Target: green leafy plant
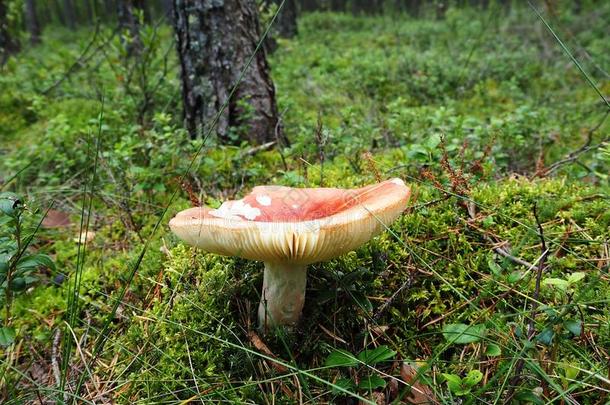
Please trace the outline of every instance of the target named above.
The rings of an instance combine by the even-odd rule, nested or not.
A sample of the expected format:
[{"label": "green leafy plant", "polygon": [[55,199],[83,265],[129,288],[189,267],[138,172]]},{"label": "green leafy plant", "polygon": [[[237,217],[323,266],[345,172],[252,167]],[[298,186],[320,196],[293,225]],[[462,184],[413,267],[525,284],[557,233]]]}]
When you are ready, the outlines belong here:
[{"label": "green leafy plant", "polygon": [[445,325],[442,331],[444,338],[448,341],[454,344],[465,344],[479,342],[485,335],[487,331],[485,324],[469,325],[459,323],[457,324],[451,324]]},{"label": "green leafy plant", "polygon": [[15,338],[15,331],[11,326],[11,309],[13,301],[15,295],[22,293],[32,284],[38,280],[34,273],[36,269],[43,266],[54,269],[54,264],[49,256],[36,253],[28,254],[28,248],[38,228],[27,237],[24,233],[24,215],[27,211],[25,204],[15,193],[0,193],[0,295],[4,299],[5,315],[4,324],[0,331],[0,346],[7,346],[12,344]]},{"label": "green leafy plant", "polygon": [[483,374],[478,370],[470,370],[466,376],[462,378],[458,375],[454,374],[443,373],[442,375],[445,379],[447,383],[448,387],[452,394],[459,396],[464,396],[470,394],[472,388],[478,384],[482,380]]},{"label": "green leafy plant", "polygon": [[[347,351],[336,349],[326,358],[325,365],[328,367],[346,367],[352,369],[357,367],[359,372],[355,372],[354,376],[350,377],[342,377],[336,380],[335,384],[340,387],[352,391],[360,390],[365,391],[370,391],[387,386],[385,381],[374,369],[375,365],[394,359],[396,352],[392,350],[385,344],[373,349],[366,349],[355,355]],[[339,393],[338,389],[335,393]]]},{"label": "green leafy plant", "polygon": [[548,286],[552,286],[556,288],[562,292],[568,292],[578,283],[585,278],[585,272],[576,272],[571,274],[565,279],[561,278],[545,278],[542,282],[542,284]]}]

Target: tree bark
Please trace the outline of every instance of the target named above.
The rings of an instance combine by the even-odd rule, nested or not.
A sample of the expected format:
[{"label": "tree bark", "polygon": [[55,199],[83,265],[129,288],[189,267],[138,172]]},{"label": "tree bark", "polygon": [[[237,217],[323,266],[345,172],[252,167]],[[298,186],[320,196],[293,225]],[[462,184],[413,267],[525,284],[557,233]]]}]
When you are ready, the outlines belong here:
[{"label": "tree bark", "polygon": [[33,45],[40,43],[40,39],[41,31],[39,22],[38,17],[36,11],[36,7],[35,0],[25,0],[25,14],[27,27],[30,34],[30,41]]},{"label": "tree bark", "polygon": [[208,132],[225,102],[227,106],[220,115],[215,129],[220,141],[236,143],[242,140],[247,140],[253,143],[262,143],[283,138],[278,118],[274,87],[270,77],[265,53],[262,47],[256,52],[251,64],[246,70],[233,96],[229,99],[230,92],[238,80],[249,59],[254,53],[260,37],[257,9],[254,0],[173,0],[173,19],[181,68],[182,91],[185,125],[192,138]]},{"label": "tree bark", "polygon": [[140,22],[138,17],[134,11],[134,7],[141,3],[133,0],[117,0],[117,10],[118,24],[121,31],[121,41],[126,48],[129,56],[137,55],[141,53],[142,47],[142,43],[140,37]]},{"label": "tree bark", "polygon": [[5,0],[0,0],[0,66],[3,66],[6,62],[11,54],[18,52],[19,48],[19,44],[17,40],[11,35],[9,27],[8,16],[8,12],[7,5]]}]

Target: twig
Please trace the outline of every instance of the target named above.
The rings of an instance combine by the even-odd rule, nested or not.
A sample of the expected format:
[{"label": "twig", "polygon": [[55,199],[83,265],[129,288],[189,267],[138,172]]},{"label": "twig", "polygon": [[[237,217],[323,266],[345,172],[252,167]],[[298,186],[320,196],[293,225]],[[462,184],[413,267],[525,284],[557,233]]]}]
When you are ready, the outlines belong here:
[{"label": "twig", "polygon": [[[527,328],[527,340],[531,341],[535,333],[535,327],[534,323],[538,307],[538,299],[540,291],[540,287],[542,274],[546,267],[546,259],[549,252],[546,243],[543,228],[540,222],[537,211],[537,205],[535,202],[533,208],[533,213],[538,229],[538,235],[540,239],[542,252],[538,265],[535,284],[535,290],[533,296],[531,313],[529,317]],[[523,369],[525,362],[524,358],[520,358],[515,365],[515,376],[511,379],[509,390],[507,394],[506,403],[511,403],[517,385],[520,381],[522,377],[521,373]]]},{"label": "twig", "polygon": [[[491,248],[494,252],[514,262],[515,263],[528,267],[528,269],[530,269],[534,268],[534,265],[524,260],[510,254],[509,252],[498,246],[498,247]],[[490,238],[489,240],[491,242],[492,242]]]},{"label": "twig", "polygon": [[91,40],[87,45],[81,54],[59,79],[54,83],[50,86],[41,92],[44,95],[48,95],[52,91],[58,87],[80,66],[89,61],[92,57],[96,55],[98,51],[104,48],[114,37],[118,31],[118,29],[115,29],[110,36],[95,49],[94,52],[87,56],[87,54],[97,39],[99,32],[99,21],[95,29],[93,36]]},{"label": "twig", "polygon": [[[502,247],[506,242],[499,243],[492,240],[488,235],[481,231],[483,238],[489,243],[493,245],[492,250],[496,253],[512,261],[517,264],[525,266],[529,269],[527,270],[534,269],[535,265],[513,255]],[[471,220],[476,220],[476,206],[472,201],[468,203],[467,211]],[[472,226],[472,224],[467,222],[468,224]]]},{"label": "twig", "polygon": [[277,141],[271,141],[266,143],[265,143],[248,149],[242,152],[240,158],[242,158],[248,156],[252,156],[257,154],[260,152],[269,150],[273,148],[273,146],[277,144]]},{"label": "twig", "polygon": [[544,177],[554,172],[564,165],[571,163],[578,159],[583,154],[591,150],[594,150],[599,148],[606,142],[610,140],[610,136],[606,136],[601,142],[591,145],[593,139],[593,135],[603,124],[610,114],[610,110],[607,110],[603,117],[597,125],[589,130],[587,134],[587,138],[584,144],[578,149],[570,153],[563,159],[552,164],[548,167],[534,174],[534,177]]},{"label": "twig", "polygon": [[378,321],[381,316],[387,308],[403,290],[407,289],[408,290],[411,286],[413,281],[413,277],[410,273],[408,278],[389,298],[381,305],[373,316],[373,321]]},{"label": "twig", "polygon": [[549,251],[546,244],[545,239],[543,228],[540,222],[537,211],[537,205],[538,204],[534,203],[533,210],[534,217],[539,231],[538,235],[541,242],[542,254],[538,264],[538,268],[536,278],[534,295],[532,303],[532,315],[530,318],[528,326],[528,336],[530,339],[534,331],[534,317],[536,313],[538,306],[538,299],[540,290],[540,286],[542,274],[546,267],[546,259],[548,255]]},{"label": "twig", "polygon": [[[61,378],[58,361],[57,362],[58,347],[60,342],[61,332],[60,328],[57,328],[53,341],[52,350],[52,354],[51,361],[53,373],[57,387],[61,386]],[[64,400],[68,400],[65,397]]]}]

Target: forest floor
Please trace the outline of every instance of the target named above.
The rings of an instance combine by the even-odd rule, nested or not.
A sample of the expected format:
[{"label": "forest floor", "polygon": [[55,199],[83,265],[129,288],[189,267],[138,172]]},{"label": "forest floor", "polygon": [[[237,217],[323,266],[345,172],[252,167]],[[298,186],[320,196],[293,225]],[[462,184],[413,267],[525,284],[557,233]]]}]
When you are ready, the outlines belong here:
[{"label": "forest floor", "polygon": [[[610,400],[610,157],[608,103],[599,95],[610,93],[609,3],[602,2],[576,15],[566,5],[546,20],[583,68],[579,70],[531,7],[448,10],[445,20],[399,16],[358,17],[327,13],[306,14],[300,18],[298,38],[281,41],[270,62],[289,147],[259,151],[250,145],[220,146],[213,137],[190,140],[181,126],[178,70],[169,26],[144,26],[142,39],[147,49],[142,58],[126,57],[124,46],[109,27],[71,32],[49,26],[41,44],[11,59],[0,75],[0,191],[17,193],[23,203],[18,220],[2,199],[0,222],[0,265],[19,240],[36,233],[26,250],[33,257],[16,283],[2,285],[0,302],[7,309],[0,335],[0,398],[6,403],[56,401],[138,403],[234,402],[239,403],[457,403],[572,403],[603,404]],[[174,213],[198,203],[217,206],[226,199],[240,198],[257,185],[356,187],[399,176],[412,187],[412,197],[404,214],[386,232],[352,253],[310,267],[304,315],[299,325],[262,336],[256,329],[256,313],[262,281],[262,263],[210,254],[185,246],[167,228]],[[49,206],[54,217],[37,228]],[[248,128],[235,128],[235,140]]]}]

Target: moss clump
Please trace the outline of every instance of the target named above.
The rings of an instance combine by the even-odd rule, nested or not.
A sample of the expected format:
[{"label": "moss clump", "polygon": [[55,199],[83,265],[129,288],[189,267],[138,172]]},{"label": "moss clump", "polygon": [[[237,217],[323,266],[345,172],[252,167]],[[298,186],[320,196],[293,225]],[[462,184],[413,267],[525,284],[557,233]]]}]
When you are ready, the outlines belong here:
[{"label": "moss clump", "polygon": [[[122,340],[124,347],[123,355],[135,360],[125,372],[131,382],[126,396],[137,398],[155,398],[160,401],[167,400],[187,399],[204,391],[223,391],[235,375],[239,376],[255,365],[254,361],[241,353],[234,346],[246,346],[244,329],[238,326],[242,321],[234,302],[247,296],[251,289],[247,286],[249,267],[243,268],[233,259],[201,254],[181,244],[170,251],[160,279],[159,288],[154,291],[149,307],[136,315]],[[236,398],[228,389],[226,393],[218,393],[218,398],[229,400]]]},{"label": "moss clump", "polygon": [[[483,232],[505,239],[513,254],[533,263],[541,253],[532,212],[533,203],[538,203],[548,244],[554,252],[565,251],[550,257],[546,277],[565,277],[576,271],[587,272],[586,284],[573,298],[585,303],[609,292],[586,260],[595,257],[610,222],[601,203],[591,196],[594,190],[557,180],[534,181],[509,179],[495,184],[482,184],[472,189],[471,196],[478,205],[477,221],[468,224],[468,215],[454,197],[409,212],[392,226],[392,233],[386,232],[356,251],[335,260],[310,266],[305,310],[300,324],[292,330],[281,330],[263,338],[271,351],[280,358],[303,369],[312,369],[323,365],[327,354],[338,348],[355,354],[368,347],[372,327],[384,326],[376,342],[388,344],[404,358],[425,358],[438,351],[443,360],[457,361],[463,346],[446,346],[441,331],[443,325],[451,323],[482,324],[507,353],[517,349],[511,337],[519,319],[519,308],[527,306],[534,289],[534,273],[522,266],[494,253]],[[207,400],[260,401],[265,392],[254,388],[255,382],[273,377],[277,372],[252,352],[261,352],[249,339],[247,332],[255,329],[256,308],[263,267],[257,263],[200,253],[178,244],[165,261],[158,286],[145,310],[135,310],[129,328],[117,349],[130,367],[124,371],[130,384],[124,398],[186,399],[199,394]],[[565,308],[566,296],[545,286],[539,296],[549,307]],[[588,242],[565,233],[572,232],[565,221],[577,214],[583,217],[575,224],[587,229]],[[330,381],[337,377],[336,370],[317,370],[316,375]],[[535,327],[541,332],[553,318],[540,314]],[[572,355],[571,344],[561,344],[554,355]],[[426,199],[432,198],[437,191],[423,186],[419,194]],[[434,363],[441,370],[460,373],[461,367]],[[310,381],[309,389],[325,390],[327,385]],[[596,313],[585,313],[585,322],[594,322]],[[406,282],[409,286],[399,295],[393,295]],[[564,315],[570,317],[577,315],[574,307]],[[568,343],[576,337],[565,335]],[[511,295],[511,288],[521,293]],[[392,296],[388,306],[382,306]]]}]

